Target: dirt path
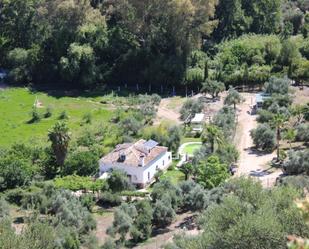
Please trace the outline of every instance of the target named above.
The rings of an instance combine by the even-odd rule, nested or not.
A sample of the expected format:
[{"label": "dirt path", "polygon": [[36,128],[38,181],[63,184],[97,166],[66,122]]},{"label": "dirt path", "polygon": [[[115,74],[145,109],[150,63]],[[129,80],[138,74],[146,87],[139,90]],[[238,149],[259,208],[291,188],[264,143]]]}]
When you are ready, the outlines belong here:
[{"label": "dirt path", "polygon": [[258,178],[262,183],[263,187],[270,187],[274,185],[276,179],[282,172],[278,170],[273,171],[267,170],[268,166],[267,165],[272,159],[275,155],[275,153],[270,154],[266,154],[258,152],[253,149],[253,142],[250,136],[250,130],[256,128],[257,126],[256,116],[249,114],[250,109],[250,105],[254,104],[255,95],[253,94],[246,93],[242,95],[246,101],[239,106],[238,119],[238,127],[236,137],[236,142],[238,149],[240,152],[239,167],[236,176],[247,175]]},{"label": "dirt path", "polygon": [[160,103],[159,107],[158,108],[157,117],[155,121],[155,124],[159,124],[162,120],[166,120],[171,121],[177,124],[181,124],[179,111],[181,107],[182,106],[175,106],[175,108],[170,108],[171,103],[173,102],[173,98],[163,98]]},{"label": "dirt path", "polygon": [[112,212],[100,217],[99,215],[95,217],[97,223],[96,236],[98,240],[99,245],[103,245],[106,240],[109,236],[108,234],[107,236],[107,229],[112,225],[113,221],[113,214]]}]

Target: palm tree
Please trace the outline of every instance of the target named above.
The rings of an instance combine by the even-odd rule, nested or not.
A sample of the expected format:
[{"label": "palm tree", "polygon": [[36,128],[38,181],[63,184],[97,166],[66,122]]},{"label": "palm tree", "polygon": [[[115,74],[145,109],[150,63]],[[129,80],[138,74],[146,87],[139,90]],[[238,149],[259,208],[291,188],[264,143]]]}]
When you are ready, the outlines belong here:
[{"label": "palm tree", "polygon": [[54,126],[48,133],[48,137],[52,145],[52,149],[55,155],[57,164],[60,166],[60,170],[62,173],[62,167],[64,164],[68,149],[68,145],[70,140],[69,130],[67,126],[64,122],[57,122]]},{"label": "palm tree", "polygon": [[277,160],[279,160],[280,148],[281,132],[283,128],[286,121],[286,119],[284,115],[280,114],[275,114],[272,120],[272,124],[273,126],[276,130],[276,141],[277,147]]},{"label": "palm tree", "polygon": [[215,125],[206,125],[203,131],[202,136],[202,142],[205,143],[209,143],[210,145],[211,154],[212,153],[214,153],[216,144],[219,146],[223,143],[223,134],[221,130]]}]

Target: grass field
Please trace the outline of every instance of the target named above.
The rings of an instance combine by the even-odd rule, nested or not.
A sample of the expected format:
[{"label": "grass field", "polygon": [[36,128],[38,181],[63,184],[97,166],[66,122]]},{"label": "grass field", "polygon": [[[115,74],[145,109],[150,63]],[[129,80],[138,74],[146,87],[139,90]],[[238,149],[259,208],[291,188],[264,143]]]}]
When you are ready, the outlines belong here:
[{"label": "grass field", "polygon": [[185,147],[183,151],[187,154],[190,155],[193,155],[195,151],[199,149],[201,146],[201,144],[190,144],[186,146]]},{"label": "grass field", "polygon": [[[59,114],[65,110],[69,117],[67,122],[70,129],[75,132],[82,129],[82,118],[87,113],[91,113],[92,119],[92,123],[97,123],[106,121],[112,116],[112,110],[108,110],[105,105],[100,103],[101,99],[100,98],[66,97],[56,98],[43,93],[33,93],[25,88],[10,88],[8,89],[0,90],[0,146],[8,146],[16,142],[22,142],[35,144],[39,144],[46,141],[48,131],[58,119]],[[36,99],[37,99],[42,103],[42,107],[38,109],[42,117],[46,111],[46,107],[50,107],[52,111],[52,116],[49,118],[42,118],[39,122],[30,124],[28,122],[31,118],[30,114]]]},{"label": "grass field", "polygon": [[185,180],[185,174],[180,171],[176,169],[172,170],[169,170],[164,173],[160,179],[162,180],[165,179],[170,179],[171,182],[176,185],[180,182]]}]

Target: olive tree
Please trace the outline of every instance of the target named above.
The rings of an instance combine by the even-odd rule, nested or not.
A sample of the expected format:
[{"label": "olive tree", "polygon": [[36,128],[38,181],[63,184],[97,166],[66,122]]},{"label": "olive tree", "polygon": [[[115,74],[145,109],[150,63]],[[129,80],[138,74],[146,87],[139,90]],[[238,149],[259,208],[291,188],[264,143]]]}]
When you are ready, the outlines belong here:
[{"label": "olive tree", "polygon": [[202,85],[202,87],[201,92],[206,94],[210,94],[214,100],[215,99],[218,97],[219,93],[225,90],[225,86],[224,83],[218,81],[212,80],[206,80]]},{"label": "olive tree", "polygon": [[250,134],[256,147],[257,148],[268,152],[273,150],[275,148],[276,144],[276,135],[274,131],[272,130],[268,124],[259,124],[257,128],[250,131]]},{"label": "olive tree", "polygon": [[228,94],[224,101],[224,104],[229,105],[233,105],[234,109],[235,111],[236,109],[236,105],[241,103],[242,101],[243,103],[243,98],[237,90],[232,87],[230,87],[228,91]]}]

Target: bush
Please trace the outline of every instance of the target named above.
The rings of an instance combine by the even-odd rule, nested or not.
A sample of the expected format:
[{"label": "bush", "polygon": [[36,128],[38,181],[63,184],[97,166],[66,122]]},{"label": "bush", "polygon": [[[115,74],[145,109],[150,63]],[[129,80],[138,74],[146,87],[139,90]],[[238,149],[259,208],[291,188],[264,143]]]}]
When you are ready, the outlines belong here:
[{"label": "bush", "polygon": [[52,110],[50,106],[48,106],[44,115],[44,118],[48,118],[52,116]]},{"label": "bush", "polygon": [[308,194],[309,188],[309,177],[305,175],[297,175],[295,176],[287,176],[280,178],[279,177],[279,181],[277,185],[282,186],[289,186],[294,188],[298,190],[304,195],[306,195],[307,192]]},{"label": "bush", "polygon": [[309,142],[309,124],[301,124],[297,126],[296,131],[297,131],[296,140],[299,141]]},{"label": "bush", "polygon": [[101,192],[98,202],[98,204],[102,206],[110,206],[112,207],[121,205],[122,201],[123,201],[121,196],[120,193],[103,192],[102,194]]},{"label": "bush", "polygon": [[31,112],[30,115],[31,113],[31,118],[28,122],[29,124],[39,122],[41,119],[40,115],[36,107],[33,107]]},{"label": "bush", "polygon": [[289,91],[290,81],[291,80],[286,77],[284,78],[271,77],[268,82],[266,82],[264,86],[265,90],[265,92],[272,95],[273,94],[281,94],[283,95],[288,94]]},{"label": "bush", "polygon": [[258,115],[257,120],[260,123],[266,123],[270,122],[273,118],[273,115],[275,115],[271,112],[267,110],[263,109],[259,109],[257,112]]},{"label": "bush", "polygon": [[62,111],[58,117],[59,120],[67,120],[69,118],[66,112],[67,111]]},{"label": "bush", "polygon": [[0,220],[8,216],[9,216],[9,212],[10,210],[9,205],[4,198],[0,198]]},{"label": "bush", "polygon": [[6,200],[10,203],[15,204],[19,206],[21,205],[21,202],[25,194],[25,192],[24,190],[20,188],[15,188],[17,189],[13,189],[6,192]]},{"label": "bush", "polygon": [[304,173],[309,174],[309,150],[304,150],[306,151],[290,151],[288,154],[288,158],[284,163],[283,168],[286,173],[290,175],[294,175]]},{"label": "bush", "polygon": [[86,124],[91,124],[92,120],[92,116],[90,112],[86,113],[85,113],[82,118],[82,121]]},{"label": "bush", "polygon": [[274,149],[276,145],[275,136],[275,132],[266,124],[261,124],[255,129],[250,131],[250,134],[257,149],[260,149],[264,151],[270,152]]},{"label": "bush", "polygon": [[22,158],[15,157],[14,155],[13,155],[2,158],[0,158],[0,190],[11,189],[17,187],[28,185],[34,172],[33,171],[33,166],[29,162]]}]

